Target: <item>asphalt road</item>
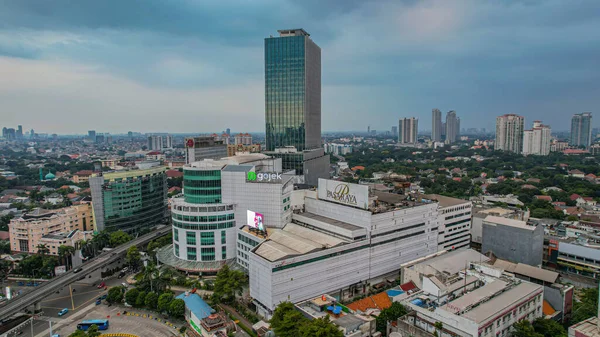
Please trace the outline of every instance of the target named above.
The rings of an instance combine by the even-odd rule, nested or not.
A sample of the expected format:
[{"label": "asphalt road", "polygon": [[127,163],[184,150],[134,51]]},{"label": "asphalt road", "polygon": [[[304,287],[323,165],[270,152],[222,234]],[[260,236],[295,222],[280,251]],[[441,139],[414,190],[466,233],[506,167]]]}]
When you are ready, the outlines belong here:
[{"label": "asphalt road", "polygon": [[[108,290],[98,289],[97,286],[102,282],[100,279],[100,269],[85,279],[71,284],[71,289],[76,290],[70,296],[70,290],[68,286],[56,293],[43,300],[41,304],[43,312],[38,319],[34,320],[33,327],[34,332],[33,337],[44,332],[48,332],[49,337],[49,321],[55,323],[76,313],[81,309],[95,302],[97,298],[108,292]],[[121,285],[125,281],[127,276],[120,279],[116,277],[104,281],[108,288]],[[29,324],[23,330],[23,334],[19,337],[31,337],[31,328]],[[18,287],[16,282],[9,282],[9,285],[16,290],[24,289],[25,290],[32,287]],[[63,308],[67,308],[69,312],[61,317],[57,315]],[[113,268],[117,266],[118,262],[116,263],[104,268]]]}]

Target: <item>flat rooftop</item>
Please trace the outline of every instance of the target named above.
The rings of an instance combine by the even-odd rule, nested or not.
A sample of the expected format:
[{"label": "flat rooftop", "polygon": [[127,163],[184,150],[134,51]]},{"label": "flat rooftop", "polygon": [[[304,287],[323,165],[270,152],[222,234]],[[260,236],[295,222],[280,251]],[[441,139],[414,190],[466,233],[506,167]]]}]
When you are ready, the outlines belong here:
[{"label": "flat rooftop", "polygon": [[463,249],[449,252],[426,260],[419,263],[416,265],[427,265],[440,272],[452,275],[458,273],[458,272],[467,268],[467,263],[472,262],[486,262],[490,260],[488,257],[472,249]]},{"label": "flat rooftop", "polygon": [[256,248],[255,253],[267,260],[272,262],[284,259],[289,257],[302,255],[317,251],[334,247],[344,244],[346,241],[340,239],[327,234],[304,227],[293,223],[289,223],[282,229],[272,229],[268,239],[261,244]]},{"label": "flat rooftop", "polygon": [[444,196],[435,194],[425,194],[421,196],[426,199],[432,200],[438,202],[440,206],[444,208],[449,207],[470,203],[470,201],[468,200],[461,199]]},{"label": "flat rooftop", "polygon": [[[525,282],[521,282],[521,283],[508,290],[505,291],[478,305],[473,307],[463,314],[461,316],[469,319],[478,323],[481,323],[519,302],[538,291],[541,293],[544,289],[541,285]],[[480,298],[482,294],[476,297],[469,297],[462,302],[458,302],[459,305],[465,305],[474,304],[485,299],[486,297]],[[487,287],[487,285],[466,295],[469,296],[478,290]],[[504,281],[497,280],[490,284],[492,284]],[[449,305],[461,300],[460,298],[456,301],[450,302]],[[499,284],[494,286],[494,288],[499,288]],[[489,293],[492,289],[486,290]],[[474,303],[469,303],[469,299]]]},{"label": "flat rooftop", "polygon": [[501,225],[514,227],[532,231],[536,230],[536,226],[530,226],[524,221],[495,216],[490,215],[485,218],[484,221],[489,224],[494,225]]},{"label": "flat rooftop", "polygon": [[569,327],[569,336],[571,330],[575,332],[575,336],[598,337],[600,337],[600,329],[598,329],[598,317],[593,317]]},{"label": "flat rooftop", "polygon": [[303,217],[301,216],[306,217],[314,220],[323,222],[340,228],[354,231],[355,230],[360,230],[364,228],[334,219],[308,212],[304,212],[297,215],[298,216]]}]

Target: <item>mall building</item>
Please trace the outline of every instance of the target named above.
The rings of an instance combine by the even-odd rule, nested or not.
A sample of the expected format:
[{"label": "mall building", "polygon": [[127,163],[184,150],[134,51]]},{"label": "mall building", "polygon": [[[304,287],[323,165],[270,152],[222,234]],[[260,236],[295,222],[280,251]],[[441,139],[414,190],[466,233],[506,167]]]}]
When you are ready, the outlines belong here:
[{"label": "mall building", "polygon": [[[225,264],[236,264],[238,253],[237,247],[238,228],[247,226],[249,218],[252,222],[251,226],[256,234],[265,233],[267,228],[281,228],[291,220],[290,196],[296,178],[293,172],[282,173],[281,159],[271,158],[263,154],[246,154],[215,160],[208,159],[183,166],[183,192],[182,196],[171,199],[171,212],[173,227],[173,245],[160,250],[157,255],[160,262],[187,272],[207,274],[214,274]],[[240,267],[247,268],[247,264],[240,263]]]},{"label": "mall building", "polygon": [[[393,282],[399,279],[400,265],[438,252],[439,204],[430,200],[413,199],[409,196],[368,190],[368,186],[323,179],[319,179],[317,191],[297,190],[291,194],[300,194],[300,198],[292,196],[293,219],[280,228],[269,228],[267,238],[255,237],[254,248],[248,252],[249,262],[250,294],[260,315],[269,318],[278,304],[285,301],[299,302],[327,294],[340,301],[364,294],[370,286],[384,282]],[[248,238],[253,233],[240,230],[240,238]]]}]

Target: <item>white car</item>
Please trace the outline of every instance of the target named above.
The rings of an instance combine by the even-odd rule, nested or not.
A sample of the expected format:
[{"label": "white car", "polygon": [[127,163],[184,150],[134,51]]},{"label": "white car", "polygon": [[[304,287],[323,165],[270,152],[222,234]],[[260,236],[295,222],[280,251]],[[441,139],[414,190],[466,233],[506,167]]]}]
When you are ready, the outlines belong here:
[{"label": "white car", "polygon": [[127,283],[123,282],[122,285],[123,286],[126,288],[128,288],[129,285]]}]

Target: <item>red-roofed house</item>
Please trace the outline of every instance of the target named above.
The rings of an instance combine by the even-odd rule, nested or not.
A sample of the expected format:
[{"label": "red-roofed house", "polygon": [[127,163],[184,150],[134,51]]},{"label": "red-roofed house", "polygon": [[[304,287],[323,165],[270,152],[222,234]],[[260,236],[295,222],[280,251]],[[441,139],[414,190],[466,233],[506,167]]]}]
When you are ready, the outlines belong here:
[{"label": "red-roofed house", "polygon": [[557,206],[566,206],[566,203],[564,202],[558,201],[554,201],[556,202],[552,202],[552,205]]},{"label": "red-roofed house", "polygon": [[363,166],[355,166],[350,169],[353,171],[358,171],[356,170],[364,171],[365,169],[365,167]]},{"label": "red-roofed house", "polygon": [[580,178],[584,178],[585,177],[585,173],[579,170],[575,169],[568,172],[568,175],[572,177]]},{"label": "red-roofed house", "polygon": [[182,189],[181,188],[177,186],[174,186],[168,189],[168,193],[179,192],[181,192]]},{"label": "red-roofed house", "polygon": [[592,207],[596,205],[596,201],[591,197],[581,197],[576,200],[577,206],[581,207],[586,206],[592,206]]},{"label": "red-roofed house", "polygon": [[150,161],[155,160],[163,160],[166,158],[164,154],[158,151],[151,151],[146,154],[145,158]]},{"label": "red-roofed house", "polygon": [[166,173],[167,178],[178,178],[183,176],[183,172],[181,172],[177,170],[167,170]]},{"label": "red-roofed house", "polygon": [[415,284],[412,281],[401,285],[400,284],[400,288],[405,292],[408,292],[416,288],[417,288]]},{"label": "red-roofed house", "polygon": [[352,310],[357,311],[365,312],[369,309],[375,309],[382,310],[391,307],[392,302],[387,293],[385,291],[378,294],[371,296],[365,298],[355,302],[348,304],[347,307]]},{"label": "red-roofed house", "polygon": [[459,177],[453,177],[453,179],[452,177],[453,181],[461,182],[462,179]]},{"label": "red-roofed house", "polygon": [[573,194],[570,196],[570,200],[572,201],[576,201],[577,199],[581,198],[581,196],[577,194]]},{"label": "red-roofed house", "polygon": [[563,154],[568,155],[576,155],[589,154],[590,152],[586,150],[580,149],[565,149],[563,152]]},{"label": "red-roofed house", "polygon": [[544,200],[550,202],[552,202],[552,198],[551,196],[543,195],[537,195],[536,194],[535,199],[540,200]]}]

